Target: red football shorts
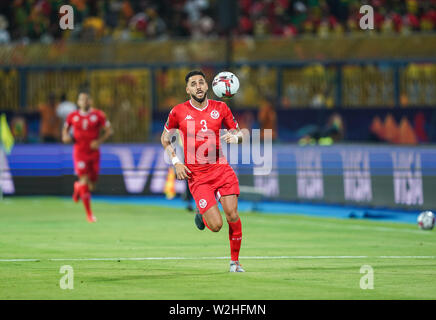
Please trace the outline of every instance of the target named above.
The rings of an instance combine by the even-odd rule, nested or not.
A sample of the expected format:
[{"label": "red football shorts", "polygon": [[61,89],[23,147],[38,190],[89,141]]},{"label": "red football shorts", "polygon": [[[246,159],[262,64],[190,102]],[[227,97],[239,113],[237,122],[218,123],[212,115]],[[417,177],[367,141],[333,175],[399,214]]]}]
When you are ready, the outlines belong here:
[{"label": "red football shorts", "polygon": [[222,196],[234,194],[238,196],[240,192],[239,187],[239,182],[237,176],[229,164],[216,164],[205,172],[192,172],[192,178],[188,180],[189,188],[201,215],[208,210],[208,209],[217,204],[217,200]]},{"label": "red football shorts", "polygon": [[90,181],[96,182],[98,178],[100,167],[100,153],[93,153],[93,155],[80,153],[76,152],[73,156],[74,167],[76,175],[80,177],[84,175],[88,176]]}]

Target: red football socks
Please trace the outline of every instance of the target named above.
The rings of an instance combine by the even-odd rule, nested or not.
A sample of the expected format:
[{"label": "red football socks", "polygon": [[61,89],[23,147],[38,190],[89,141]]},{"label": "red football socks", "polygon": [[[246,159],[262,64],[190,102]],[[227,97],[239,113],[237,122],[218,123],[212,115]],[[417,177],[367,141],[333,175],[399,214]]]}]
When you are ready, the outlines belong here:
[{"label": "red football socks", "polygon": [[91,208],[90,201],[91,203],[91,195],[87,184],[84,184],[79,186],[79,193],[85,208],[87,215],[87,220],[90,222],[95,222],[96,220],[92,213]]},{"label": "red football socks", "polygon": [[233,222],[227,221],[229,225],[229,238],[230,242],[231,258],[232,261],[238,261],[242,238],[242,229],[241,220],[239,219],[235,222]]}]

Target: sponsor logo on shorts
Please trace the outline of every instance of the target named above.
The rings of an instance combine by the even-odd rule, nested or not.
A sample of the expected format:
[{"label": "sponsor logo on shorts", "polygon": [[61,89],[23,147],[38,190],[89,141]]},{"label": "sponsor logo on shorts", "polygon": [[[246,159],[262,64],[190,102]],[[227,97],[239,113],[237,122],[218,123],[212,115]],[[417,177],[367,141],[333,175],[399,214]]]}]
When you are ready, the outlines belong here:
[{"label": "sponsor logo on shorts", "polygon": [[84,169],[85,167],[85,162],[83,161],[79,161],[78,164],[77,163],[79,169]]},{"label": "sponsor logo on shorts", "polygon": [[220,115],[218,111],[217,110],[213,110],[210,114],[210,116],[214,119],[218,119]]},{"label": "sponsor logo on shorts", "polygon": [[207,201],[204,199],[200,199],[199,202],[200,209],[201,207],[202,209],[206,207],[207,205]]}]

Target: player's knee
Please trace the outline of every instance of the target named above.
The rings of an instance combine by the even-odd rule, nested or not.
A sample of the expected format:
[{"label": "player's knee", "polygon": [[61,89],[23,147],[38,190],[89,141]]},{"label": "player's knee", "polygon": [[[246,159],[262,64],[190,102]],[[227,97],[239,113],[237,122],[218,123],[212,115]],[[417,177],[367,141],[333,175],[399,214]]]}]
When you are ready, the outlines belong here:
[{"label": "player's knee", "polygon": [[239,216],[236,208],[234,209],[233,209],[228,212],[227,213],[227,220],[229,220],[231,222],[236,222],[239,218]]},{"label": "player's knee", "polygon": [[219,224],[213,224],[215,225],[211,226],[211,231],[215,232],[219,232],[220,231],[222,227],[222,223],[217,223]]}]

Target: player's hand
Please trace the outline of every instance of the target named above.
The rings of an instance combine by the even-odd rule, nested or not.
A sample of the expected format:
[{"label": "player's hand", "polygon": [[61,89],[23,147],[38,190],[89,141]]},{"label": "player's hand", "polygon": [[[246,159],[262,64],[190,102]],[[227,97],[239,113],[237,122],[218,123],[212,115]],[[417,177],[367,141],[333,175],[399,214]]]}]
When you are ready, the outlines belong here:
[{"label": "player's hand", "polygon": [[182,180],[186,179],[190,179],[191,177],[187,174],[192,172],[183,164],[181,163],[176,163],[175,165],[176,175],[177,179]]},{"label": "player's hand", "polygon": [[92,142],[91,140],[90,147],[91,149],[96,150],[99,148],[100,144],[98,141],[99,140],[93,140]]},{"label": "player's hand", "polygon": [[70,135],[68,134],[64,134],[66,135],[62,135],[62,142],[66,144],[68,144],[72,142],[72,139]]},{"label": "player's hand", "polygon": [[230,132],[228,132],[219,138],[223,139],[226,143],[230,143],[237,144],[238,142],[238,137],[232,133]]}]

